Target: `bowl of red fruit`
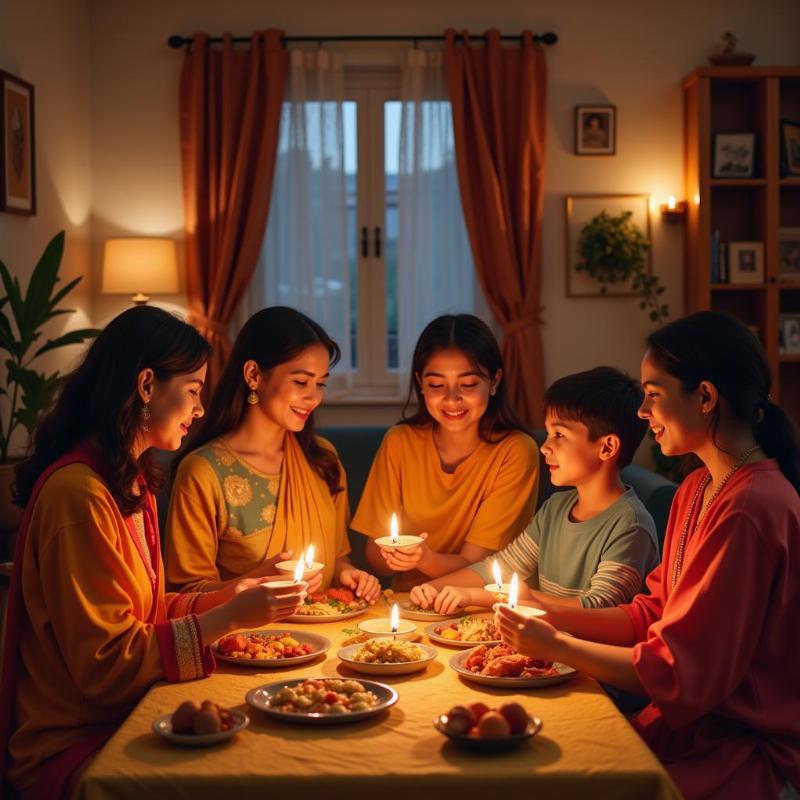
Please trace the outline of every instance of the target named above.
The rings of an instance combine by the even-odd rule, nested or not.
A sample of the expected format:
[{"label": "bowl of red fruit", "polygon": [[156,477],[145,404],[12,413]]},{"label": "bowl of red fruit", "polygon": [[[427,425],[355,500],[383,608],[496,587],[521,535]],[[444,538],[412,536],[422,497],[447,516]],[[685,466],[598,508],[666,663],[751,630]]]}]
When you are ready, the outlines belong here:
[{"label": "bowl of red fruit", "polygon": [[240,710],[223,708],[209,699],[199,703],[188,699],[178,707],[175,712],[161,716],[153,722],[153,732],[170,742],[181,746],[200,747],[219,743],[230,739],[249,724],[249,717]]},{"label": "bowl of red fruit", "polygon": [[449,711],[434,718],[433,724],[437,730],[459,746],[469,750],[487,752],[501,752],[517,747],[540,731],[542,727],[541,719],[531,715],[517,702],[506,703],[495,709],[488,707],[485,703],[479,701],[464,705],[453,706]]}]

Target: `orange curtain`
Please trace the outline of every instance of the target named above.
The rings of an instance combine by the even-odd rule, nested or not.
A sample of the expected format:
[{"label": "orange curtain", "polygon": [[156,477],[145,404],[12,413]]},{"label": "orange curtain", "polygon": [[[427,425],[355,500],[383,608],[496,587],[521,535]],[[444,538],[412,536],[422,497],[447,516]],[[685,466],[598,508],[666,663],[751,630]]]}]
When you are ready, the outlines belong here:
[{"label": "orange curtain", "polygon": [[502,47],[498,30],[488,31],[485,46],[471,47],[466,30],[462,44],[457,42],[455,30],[446,31],[445,61],[453,119],[456,156],[461,198],[475,264],[485,297],[504,333],[503,352],[510,397],[516,409],[527,424],[539,427],[543,424],[542,399],[544,380],[540,311],[541,277],[541,234],[546,94],[546,66],[542,49],[533,45],[531,32],[524,32],[520,47]]},{"label": "orange curtain", "polygon": [[288,67],[288,54],[282,45],[280,31],[270,30],[253,34],[249,48],[234,49],[231,35],[226,35],[221,49],[210,46],[207,34],[195,34],[193,44],[185,56],[180,87],[180,124],[186,235],[188,317],[213,346],[206,385],[212,387],[230,351],[227,325],[255,270],[267,222],[283,100]]}]

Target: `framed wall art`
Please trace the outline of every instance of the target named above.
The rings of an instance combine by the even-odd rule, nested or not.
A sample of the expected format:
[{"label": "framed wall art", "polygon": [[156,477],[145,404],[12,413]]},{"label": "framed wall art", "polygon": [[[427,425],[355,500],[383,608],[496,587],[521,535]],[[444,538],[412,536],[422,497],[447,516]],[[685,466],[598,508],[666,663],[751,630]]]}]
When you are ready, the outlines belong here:
[{"label": "framed wall art", "polygon": [[0,71],[0,150],[2,154],[0,161],[0,211],[34,216],[36,210],[34,95],[34,86],[4,71]]}]

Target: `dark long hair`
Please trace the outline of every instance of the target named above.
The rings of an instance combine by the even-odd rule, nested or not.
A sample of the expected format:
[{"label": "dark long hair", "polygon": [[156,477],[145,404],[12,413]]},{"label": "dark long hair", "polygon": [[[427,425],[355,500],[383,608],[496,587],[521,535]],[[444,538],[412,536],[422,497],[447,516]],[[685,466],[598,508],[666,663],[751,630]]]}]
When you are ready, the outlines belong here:
[{"label": "dark long hair", "polygon": [[[780,406],[773,402],[770,395],[772,380],[769,366],[760,343],[747,327],[733,317],[718,312],[702,311],[675,321],[652,333],[647,340],[651,356],[667,373],[680,380],[684,391],[692,393],[703,380],[713,383],[735,419],[751,427],[756,440],[766,455],[776,459],[784,475],[800,494],[800,445],[796,426]],[[714,438],[720,422],[719,405],[712,412],[711,427]]]},{"label": "dark long hair", "polygon": [[[475,315],[461,313],[457,315],[443,315],[430,322],[422,332],[416,344],[412,361],[409,388],[400,423],[418,426],[432,426],[434,421],[425,405],[417,375],[422,376],[429,361],[437,352],[447,349],[457,349],[463,353],[476,370],[492,379],[498,370],[505,369],[497,340],[487,325]],[[509,402],[504,374],[494,395],[490,395],[487,409],[479,423],[479,437],[485,441],[498,441],[510,432],[516,430],[528,433],[516,416]],[[416,403],[416,411],[412,414],[407,413],[412,403]]]},{"label": "dark long hair", "polygon": [[[254,360],[262,371],[267,371],[292,359],[310,346],[321,345],[328,351],[331,368],[339,361],[341,355],[339,346],[319,324],[295,309],[282,306],[273,306],[258,311],[245,323],[234,342],[230,356],[216,386],[207,411],[196,435],[192,437],[182,455],[175,462],[175,468],[188,452],[237,429],[244,420],[248,406],[247,397],[249,390],[244,380],[243,373],[245,361]],[[312,411],[301,431],[294,434],[305,456],[313,468],[325,481],[332,495],[340,491],[340,471],[336,457],[317,442],[314,433],[314,415]]]},{"label": "dark long hair", "polygon": [[162,486],[163,478],[147,451],[134,461],[132,450],[141,425],[143,407],[137,389],[138,375],[146,368],[152,369],[157,380],[162,381],[197,370],[207,361],[211,347],[194,328],[175,316],[159,308],[148,306],[138,306],[127,310],[112,320],[91,344],[81,364],[65,379],[53,409],[42,418],[34,434],[31,454],[16,469],[15,501],[22,506],[27,504],[38,476],[52,463],[87,437],[93,437],[102,456],[104,469],[103,475],[122,513],[127,515],[143,507],[144,498],[133,491],[136,478],[141,473],[149,489],[155,493]]}]

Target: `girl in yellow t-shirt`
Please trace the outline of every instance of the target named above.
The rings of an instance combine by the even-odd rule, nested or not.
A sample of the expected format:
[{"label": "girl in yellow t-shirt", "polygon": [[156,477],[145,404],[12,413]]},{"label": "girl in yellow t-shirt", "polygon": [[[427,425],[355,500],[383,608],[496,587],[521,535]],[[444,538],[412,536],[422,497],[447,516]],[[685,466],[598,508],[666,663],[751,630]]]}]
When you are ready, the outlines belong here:
[{"label": "girl in yellow t-shirt", "polygon": [[[514,416],[505,393],[500,347],[488,326],[471,314],[439,316],[424,329],[415,347],[408,399],[401,423],[388,431],[375,458],[351,528],[369,537],[367,559],[378,574],[395,574],[394,587],[400,590],[471,564],[502,548],[532,518],[537,500],[539,459],[537,446]],[[391,550],[378,547],[372,540],[389,534],[391,514],[397,513],[401,533],[422,535],[425,541],[419,546]],[[417,404],[416,414],[405,415],[413,398]]]},{"label": "girl in yellow t-shirt", "polygon": [[300,558],[310,545],[315,545],[315,561],[325,564],[319,578],[309,579],[309,592],[335,584],[351,590],[359,597],[373,603],[381,593],[377,578],[350,564],[347,531],[349,519],[345,472],[333,446],[313,433],[313,411],[321,403],[330,367],[340,359],[339,347],[317,323],[295,309],[277,306],[257,311],[241,329],[210,403],[210,407],[192,450],[178,465],[169,506],[166,566],[169,583],[184,590],[211,592],[237,578],[273,574],[275,562],[295,554]]}]

